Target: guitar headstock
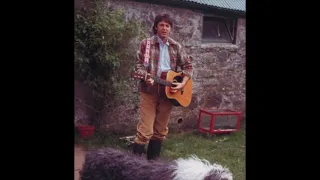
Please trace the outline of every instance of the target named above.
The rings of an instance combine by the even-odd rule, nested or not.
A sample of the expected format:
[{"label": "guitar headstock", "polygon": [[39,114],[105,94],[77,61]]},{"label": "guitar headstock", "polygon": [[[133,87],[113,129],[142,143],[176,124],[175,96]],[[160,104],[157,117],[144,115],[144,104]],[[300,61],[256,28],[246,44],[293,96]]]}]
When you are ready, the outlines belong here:
[{"label": "guitar headstock", "polygon": [[145,75],[147,74],[143,73],[137,72],[133,71],[135,72],[131,72],[131,77],[144,80],[149,78],[150,77]]}]

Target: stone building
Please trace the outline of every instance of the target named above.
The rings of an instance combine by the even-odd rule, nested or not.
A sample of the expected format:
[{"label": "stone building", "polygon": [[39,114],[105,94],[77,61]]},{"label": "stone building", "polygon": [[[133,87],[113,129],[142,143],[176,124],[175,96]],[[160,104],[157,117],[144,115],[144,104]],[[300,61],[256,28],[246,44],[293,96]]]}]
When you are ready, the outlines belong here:
[{"label": "stone building", "polygon": [[[149,31],[145,32],[150,36],[152,35],[152,27],[155,16],[160,13],[169,13],[174,19],[174,24],[171,37],[181,43],[185,48],[186,52],[192,56],[192,61],[195,73],[193,79],[194,83],[193,92],[193,98],[192,102],[188,108],[175,107],[172,113],[171,120],[171,128],[180,127],[192,127],[196,126],[196,122],[200,108],[210,108],[212,107],[233,109],[242,111],[244,118],[246,107],[245,85],[246,73],[246,40],[245,35],[246,31],[245,8],[246,0],[221,0],[217,1],[213,0],[147,0],[112,0],[111,3],[115,8],[122,8],[126,13],[126,18],[140,18]],[[132,122],[132,109],[122,117],[128,116],[131,120],[132,124],[124,124],[134,130],[138,114]],[[124,125],[120,122],[129,122],[124,119],[120,121],[118,119],[114,126],[108,125],[111,129],[123,129]],[[81,90],[79,83],[75,88],[75,96],[79,95]],[[178,126],[179,119],[184,121]],[[75,5],[79,6],[76,0]],[[84,107],[82,111],[87,111]],[[89,112],[83,114],[90,114]]]}]

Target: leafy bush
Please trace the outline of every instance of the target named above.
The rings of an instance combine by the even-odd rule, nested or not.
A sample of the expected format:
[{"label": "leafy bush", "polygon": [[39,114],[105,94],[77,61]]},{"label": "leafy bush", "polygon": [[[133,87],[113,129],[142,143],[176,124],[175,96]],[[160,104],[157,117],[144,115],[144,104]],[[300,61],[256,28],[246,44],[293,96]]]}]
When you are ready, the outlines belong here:
[{"label": "leafy bush", "polygon": [[123,10],[119,9],[114,9],[104,0],[93,0],[91,2],[90,9],[85,7],[76,11],[75,20],[75,47],[74,51],[75,59],[75,76],[84,83],[89,85],[92,89],[94,100],[94,107],[97,113],[101,112],[107,108],[112,108],[125,103],[130,103],[133,97],[128,92],[132,91],[132,82],[130,80],[129,73],[133,67],[135,59],[135,51],[139,42],[143,37],[143,31],[141,23],[136,20],[126,20]]}]

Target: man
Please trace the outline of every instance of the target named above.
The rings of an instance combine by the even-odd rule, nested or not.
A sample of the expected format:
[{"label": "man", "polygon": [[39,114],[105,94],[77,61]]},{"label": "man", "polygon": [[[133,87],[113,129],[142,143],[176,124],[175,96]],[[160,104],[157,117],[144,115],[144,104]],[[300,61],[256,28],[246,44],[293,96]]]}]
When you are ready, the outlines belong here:
[{"label": "man", "polygon": [[[139,48],[137,52],[135,70],[137,72],[159,77],[166,80],[166,71],[171,70],[176,71],[179,65],[183,74],[183,81],[180,83],[174,83],[175,87],[172,87],[173,90],[178,90],[183,88],[192,75],[192,67],[190,59],[186,54],[181,45],[170,37],[169,34],[172,30],[173,22],[168,14],[156,16],[154,23],[153,30],[154,36],[150,37],[148,43],[147,39],[142,40]],[[137,126],[137,132],[133,148],[133,152],[139,154],[143,153],[145,145],[149,143],[147,153],[147,159],[156,159],[160,154],[162,143],[168,133],[168,124],[172,107],[172,102],[165,96],[165,88],[163,85],[157,84],[151,78],[144,81],[141,81],[139,86],[140,92],[140,120]],[[149,49],[147,45],[147,44],[149,44]]]}]

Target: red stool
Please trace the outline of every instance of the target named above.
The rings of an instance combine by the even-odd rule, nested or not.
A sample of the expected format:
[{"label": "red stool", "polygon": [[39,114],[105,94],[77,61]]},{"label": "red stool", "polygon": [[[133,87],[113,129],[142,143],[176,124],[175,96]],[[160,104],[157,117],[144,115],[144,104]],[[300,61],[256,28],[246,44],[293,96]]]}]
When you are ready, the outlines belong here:
[{"label": "red stool", "polygon": [[[198,131],[206,133],[214,134],[223,133],[227,133],[234,132],[240,130],[240,128],[241,112],[234,111],[230,110],[216,109],[200,109],[199,113],[199,117],[197,123]],[[229,123],[230,116],[237,120],[234,121],[235,126],[226,125],[228,126],[221,126],[221,124]],[[203,126],[202,122],[206,122],[205,121],[209,122],[209,125],[207,125]],[[219,118],[220,120],[220,126],[218,122],[217,124]],[[227,119],[225,120],[221,119],[223,118]]]}]

